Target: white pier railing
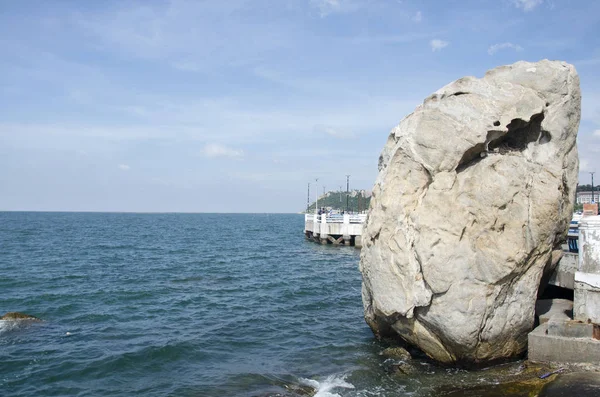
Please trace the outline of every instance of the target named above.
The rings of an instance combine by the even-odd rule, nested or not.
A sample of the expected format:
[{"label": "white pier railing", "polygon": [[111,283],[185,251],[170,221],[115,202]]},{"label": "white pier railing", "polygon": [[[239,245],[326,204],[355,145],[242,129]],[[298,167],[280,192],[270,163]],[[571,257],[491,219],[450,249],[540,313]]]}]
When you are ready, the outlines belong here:
[{"label": "white pier railing", "polygon": [[326,214],[322,215],[314,214],[305,214],[305,222],[310,222],[327,223],[325,224],[334,223],[357,223],[361,224],[365,222],[367,214]]},{"label": "white pier railing", "polygon": [[305,227],[304,231],[307,238],[320,242],[323,244],[327,243],[340,244],[351,244],[356,246],[360,246],[363,225],[366,219],[367,214],[305,214]]}]

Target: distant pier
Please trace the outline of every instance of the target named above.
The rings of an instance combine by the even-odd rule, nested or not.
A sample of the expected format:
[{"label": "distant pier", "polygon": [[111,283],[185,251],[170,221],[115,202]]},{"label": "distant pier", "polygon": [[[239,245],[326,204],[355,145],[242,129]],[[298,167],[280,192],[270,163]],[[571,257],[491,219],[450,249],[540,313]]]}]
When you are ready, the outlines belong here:
[{"label": "distant pier", "polygon": [[328,244],[354,246],[358,248],[362,248],[362,231],[363,225],[366,219],[367,214],[305,214],[305,226],[304,230],[305,236],[310,240],[322,244]]}]

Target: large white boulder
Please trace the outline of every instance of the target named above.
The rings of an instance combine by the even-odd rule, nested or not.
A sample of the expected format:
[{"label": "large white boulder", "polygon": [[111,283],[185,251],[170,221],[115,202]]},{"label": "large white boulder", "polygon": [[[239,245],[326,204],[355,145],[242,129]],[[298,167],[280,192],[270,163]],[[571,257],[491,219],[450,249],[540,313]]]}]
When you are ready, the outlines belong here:
[{"label": "large white boulder", "polygon": [[366,321],[377,335],[393,332],[409,343],[417,346],[434,359],[444,362],[484,362],[521,354],[526,347],[527,334],[533,327],[536,296],[542,274],[551,264],[552,251],[561,247],[571,218],[578,173],[576,138],[580,117],[580,98],[579,78],[573,66],[563,62],[545,60],[536,63],[520,62],[488,71],[483,78],[464,77],[438,90],[393,129],[380,157],[379,170],[364,231],[360,267],[363,278],[363,299]]}]

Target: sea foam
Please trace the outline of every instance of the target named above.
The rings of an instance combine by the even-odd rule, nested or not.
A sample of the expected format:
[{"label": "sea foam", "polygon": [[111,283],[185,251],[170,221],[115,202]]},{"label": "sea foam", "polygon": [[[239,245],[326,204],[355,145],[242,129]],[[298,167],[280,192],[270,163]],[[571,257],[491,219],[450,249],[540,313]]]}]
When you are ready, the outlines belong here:
[{"label": "sea foam", "polygon": [[310,379],[301,379],[302,383],[312,387],[317,391],[314,397],[342,397],[338,394],[333,392],[333,390],[338,388],[349,389],[354,389],[354,385],[345,381],[346,375],[331,375],[321,381]]},{"label": "sea foam", "polygon": [[7,333],[20,327],[21,323],[19,321],[11,320],[0,320],[0,335]]}]

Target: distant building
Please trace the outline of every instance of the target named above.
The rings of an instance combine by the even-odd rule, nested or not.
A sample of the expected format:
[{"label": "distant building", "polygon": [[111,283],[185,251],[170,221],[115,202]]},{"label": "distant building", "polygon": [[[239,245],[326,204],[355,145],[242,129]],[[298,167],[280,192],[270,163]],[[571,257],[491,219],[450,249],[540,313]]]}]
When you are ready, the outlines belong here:
[{"label": "distant building", "polygon": [[[579,191],[581,192],[577,192],[577,196],[576,201],[577,204],[585,204],[592,203],[592,192],[590,191]],[[600,191],[594,191],[594,202],[599,202],[600,197]]]}]

